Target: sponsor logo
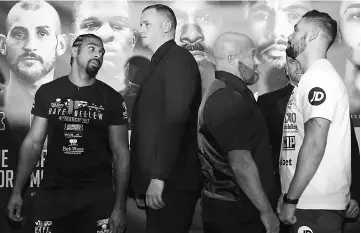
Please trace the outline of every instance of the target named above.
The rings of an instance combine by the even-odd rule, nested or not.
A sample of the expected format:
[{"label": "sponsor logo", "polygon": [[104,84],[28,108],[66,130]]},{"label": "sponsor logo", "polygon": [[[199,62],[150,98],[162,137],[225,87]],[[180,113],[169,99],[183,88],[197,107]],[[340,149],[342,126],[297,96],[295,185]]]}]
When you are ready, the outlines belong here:
[{"label": "sponsor logo", "polygon": [[35,224],[35,233],[51,233],[51,231],[52,221],[36,221]]},{"label": "sponsor logo", "polygon": [[64,130],[71,131],[83,131],[83,125],[81,124],[65,124],[64,126]]},{"label": "sponsor logo", "polygon": [[280,157],[279,164],[281,166],[292,166],[292,159],[291,158],[289,159],[285,159],[282,157]]},{"label": "sponsor logo", "polygon": [[71,139],[69,140],[70,146],[76,146],[77,144],[77,139]]},{"label": "sponsor logo", "polygon": [[283,150],[295,150],[295,144],[296,144],[295,140],[295,136],[283,136]]},{"label": "sponsor logo", "polygon": [[301,226],[298,230],[297,233],[313,233],[313,232],[309,227],[305,226]]},{"label": "sponsor logo", "polygon": [[308,99],[310,104],[316,106],[322,104],[326,99],[326,95],[325,91],[321,88],[317,87],[311,89],[308,95]]},{"label": "sponsor logo", "polygon": [[288,112],[285,114],[284,122],[287,123],[296,123],[296,113],[292,113]]}]

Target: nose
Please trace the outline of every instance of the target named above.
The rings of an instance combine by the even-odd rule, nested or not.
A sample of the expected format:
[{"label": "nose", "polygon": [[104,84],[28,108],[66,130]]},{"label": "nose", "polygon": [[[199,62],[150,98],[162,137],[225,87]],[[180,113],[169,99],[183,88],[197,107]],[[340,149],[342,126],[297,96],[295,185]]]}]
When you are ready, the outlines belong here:
[{"label": "nose", "polygon": [[37,49],[38,44],[39,40],[35,37],[37,36],[31,35],[29,32],[29,36],[28,34],[27,40],[24,47],[24,50],[28,52],[32,51],[36,51]]},{"label": "nose", "polygon": [[256,68],[258,68],[258,66],[260,63],[259,59],[255,56],[255,60]]},{"label": "nose", "polygon": [[269,30],[268,35],[269,39],[277,40],[278,39],[285,39],[287,35],[285,35],[287,30],[288,30],[288,22],[286,16],[284,12],[280,13],[276,13],[268,23],[269,24],[267,28],[269,28]]},{"label": "nose", "polygon": [[113,41],[114,39],[114,31],[109,24],[110,23],[105,23],[98,29],[97,33],[99,37],[103,40],[103,43],[108,43]]},{"label": "nose", "polygon": [[198,43],[204,41],[204,36],[201,29],[198,25],[194,24],[187,24],[185,25],[184,25],[181,31],[180,41],[183,43]]}]

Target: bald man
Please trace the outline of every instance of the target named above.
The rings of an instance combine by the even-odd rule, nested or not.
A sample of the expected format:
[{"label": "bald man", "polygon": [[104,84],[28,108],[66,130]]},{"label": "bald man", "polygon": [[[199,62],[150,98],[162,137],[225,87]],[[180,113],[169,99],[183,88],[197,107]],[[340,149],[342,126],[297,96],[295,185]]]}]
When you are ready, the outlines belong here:
[{"label": "bald man", "polygon": [[[43,84],[50,82],[54,79],[54,72],[56,56],[61,56],[66,50],[66,36],[61,34],[61,25],[59,16],[56,10],[48,3],[44,1],[22,1],[15,4],[10,10],[6,19],[6,25],[7,35],[0,35],[0,53],[6,57],[11,69],[8,87],[3,94],[3,109],[6,114],[7,121],[12,125],[19,126],[29,126],[30,122],[30,112],[36,90]],[[9,74],[3,74],[4,76],[9,77]]]},{"label": "bald man", "polygon": [[203,203],[202,207],[204,228],[205,233],[220,232],[224,233],[243,232],[247,233],[270,232],[279,232],[279,223],[270,203],[275,203],[276,198],[274,194],[275,181],[273,173],[271,152],[266,123],[257,105],[253,94],[247,86],[256,83],[258,79],[258,61],[253,43],[250,38],[242,34],[231,32],[223,33],[216,41],[213,50],[216,61],[215,80],[206,92],[201,104],[198,117],[198,136],[199,154],[205,179],[203,194]]}]

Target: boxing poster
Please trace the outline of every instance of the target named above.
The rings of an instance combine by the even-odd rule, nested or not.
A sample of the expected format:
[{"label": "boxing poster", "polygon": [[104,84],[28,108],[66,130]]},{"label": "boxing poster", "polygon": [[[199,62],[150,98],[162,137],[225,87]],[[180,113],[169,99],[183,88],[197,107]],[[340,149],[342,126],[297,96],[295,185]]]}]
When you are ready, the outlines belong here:
[{"label": "boxing poster", "polygon": [[[79,34],[94,33],[103,39],[105,51],[104,62],[96,78],[106,83],[124,96],[130,118],[133,104],[151,58],[151,51],[141,45],[141,39],[138,32],[141,12],[148,5],[159,3],[167,5],[173,9],[177,17],[176,43],[190,51],[196,60],[201,74],[203,92],[214,79],[215,64],[212,52],[212,46],[217,37],[224,32],[231,31],[246,34],[253,40],[257,50],[257,55],[260,61],[260,80],[249,88],[259,95],[284,87],[288,82],[284,67],[286,62],[285,53],[288,37],[293,31],[293,27],[307,11],[314,9],[329,13],[338,23],[339,30],[336,40],[328,52],[328,57],[344,81],[348,92],[350,104],[350,114],[355,127],[359,127],[360,109],[360,1],[263,0],[257,1],[221,1],[199,0],[181,0],[163,1],[89,0],[86,1],[0,1],[0,185],[0,233],[23,232],[26,227],[24,223],[17,227],[10,226],[5,215],[6,206],[13,187],[20,146],[29,129],[31,121],[31,110],[35,93],[40,86],[70,72],[70,51],[72,43]],[[45,144],[42,156],[30,178],[25,195],[25,200],[31,207],[31,200],[40,184],[43,174],[42,169],[46,160],[47,151]],[[26,208],[25,219],[27,213],[32,208]]]}]

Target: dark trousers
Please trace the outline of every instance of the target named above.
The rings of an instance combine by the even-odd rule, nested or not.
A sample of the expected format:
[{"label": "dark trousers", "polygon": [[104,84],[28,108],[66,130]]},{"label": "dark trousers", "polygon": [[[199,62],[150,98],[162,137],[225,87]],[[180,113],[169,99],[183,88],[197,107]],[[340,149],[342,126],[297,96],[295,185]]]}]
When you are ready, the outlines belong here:
[{"label": "dark trousers", "polygon": [[345,217],[345,211],[341,210],[322,210],[296,209],[295,216],[297,219],[296,223],[292,227],[291,232],[294,233],[343,233],[343,225]]},{"label": "dark trousers", "polygon": [[115,194],[113,189],[105,189],[103,190],[41,190],[37,192],[36,197],[33,214],[33,233],[47,232],[56,233],[87,233],[108,232],[105,230],[109,230],[109,218],[113,209],[115,201]]},{"label": "dark trousers", "polygon": [[165,205],[162,209],[156,210],[149,208],[146,209],[146,233],[187,233],[189,230],[192,223],[196,202],[199,197],[199,192],[170,192],[168,193],[164,193],[162,198]]},{"label": "dark trousers", "polygon": [[247,204],[238,203],[238,202],[220,200],[208,197],[203,194],[202,201],[202,214],[204,233],[234,233],[238,232],[247,233],[262,233],[266,232],[266,231],[260,218],[260,214],[254,207]]}]

